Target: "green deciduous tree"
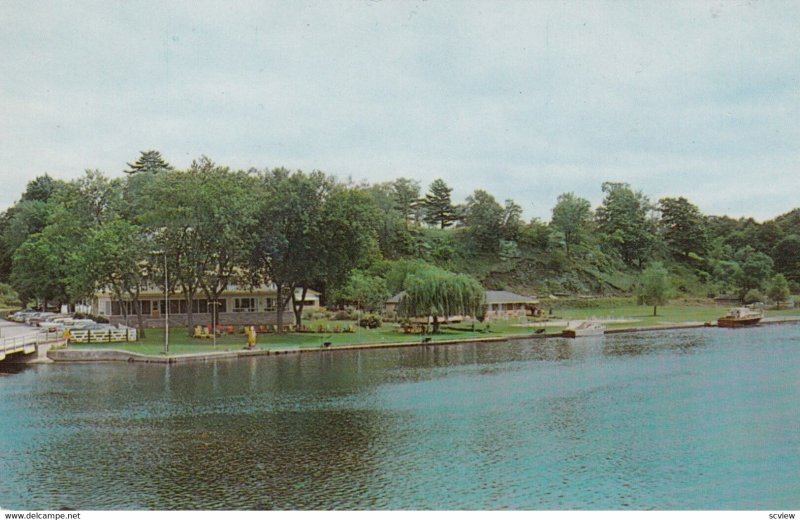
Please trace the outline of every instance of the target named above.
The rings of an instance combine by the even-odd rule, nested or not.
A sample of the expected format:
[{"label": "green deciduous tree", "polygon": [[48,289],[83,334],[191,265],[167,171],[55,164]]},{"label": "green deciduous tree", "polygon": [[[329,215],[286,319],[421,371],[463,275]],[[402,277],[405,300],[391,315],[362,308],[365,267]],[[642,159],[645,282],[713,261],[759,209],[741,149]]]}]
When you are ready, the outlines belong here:
[{"label": "green deciduous tree", "polygon": [[330,290],[334,290],[346,282],[352,270],[359,266],[365,267],[380,256],[373,225],[377,218],[378,212],[368,194],[362,189],[347,187],[334,183],[328,178],[331,183],[330,191],[323,200],[314,223],[310,228],[309,238],[306,242],[308,256],[297,281],[300,291],[299,295],[292,291],[292,304],[297,324],[302,324],[302,314],[306,293],[309,287],[316,286]]},{"label": "green deciduous tree", "polygon": [[71,253],[69,241],[54,227],[48,227],[40,233],[33,234],[22,244],[15,251],[12,259],[11,284],[24,302],[35,298],[44,307],[53,302],[62,303],[69,301],[66,281],[69,277],[68,264],[65,260]]},{"label": "green deciduous tree", "polygon": [[408,229],[410,221],[414,219],[416,214],[416,208],[420,198],[420,185],[418,181],[405,178],[399,178],[391,183],[391,194],[394,204],[394,208],[399,214],[404,223],[406,229]]},{"label": "green deciduous tree", "polygon": [[772,251],[771,256],[774,261],[774,266],[775,270],[781,273],[788,279],[796,283],[800,283],[800,235],[794,234],[789,234],[778,241]]},{"label": "green deciduous tree", "polygon": [[28,182],[26,189],[21,198],[21,201],[33,201],[48,202],[60,190],[65,186],[65,181],[55,180],[46,173]]},{"label": "green deciduous tree", "polygon": [[593,214],[588,200],[581,198],[570,192],[559,195],[556,206],[553,208],[552,213],[551,225],[563,234],[565,250],[568,257],[571,256],[571,248],[584,242],[591,232]]},{"label": "green deciduous tree", "polygon": [[637,298],[640,305],[653,305],[653,316],[657,316],[657,306],[666,304],[671,293],[668,273],[664,266],[659,262],[655,262],[651,264],[641,273],[637,290]]},{"label": "green deciduous tree", "polygon": [[331,292],[331,300],[338,305],[353,305],[368,312],[378,312],[382,310],[386,301],[390,295],[386,281],[383,277],[371,275],[363,270],[353,270],[345,285]]},{"label": "green deciduous tree", "polygon": [[602,184],[602,189],[605,194],[604,200],[596,212],[596,220],[600,231],[605,235],[607,243],[617,251],[627,265],[642,267],[649,256],[655,239],[655,226],[650,214],[652,207],[647,197],[640,192],[634,192],[627,183],[606,182]]},{"label": "green deciduous tree", "polygon": [[148,261],[152,245],[143,229],[138,226],[120,218],[116,218],[103,223],[92,230],[88,238],[79,245],[74,256],[72,273],[70,277],[72,293],[78,295],[85,291],[108,290],[119,303],[122,314],[126,321],[131,311],[136,314],[138,332],[142,338],[145,332],[140,297],[147,284],[149,267]]},{"label": "green deciduous tree", "polygon": [[705,257],[708,247],[708,237],[705,224],[705,218],[696,206],[683,197],[677,198],[662,198],[659,202],[659,210],[661,215],[659,223],[662,231],[662,235],[668,249],[675,257],[685,261],[690,258],[690,253],[694,253],[699,256]]},{"label": "green deciduous tree", "polygon": [[321,234],[321,215],[323,206],[333,187],[333,181],[322,172],[314,171],[309,174],[299,171],[293,173],[283,168],[278,168],[262,173],[259,190],[257,234],[250,255],[250,271],[254,279],[275,285],[276,291],[277,322],[279,331],[283,331],[283,314],[296,289],[306,281],[320,277],[321,271],[316,262],[322,255],[320,245],[313,239]]},{"label": "green deciduous tree", "polygon": [[767,291],[768,297],[774,301],[779,309],[782,302],[787,300],[790,294],[788,282],[783,274],[779,273],[773,277],[769,284]]},{"label": "green deciduous tree", "polygon": [[467,231],[472,247],[476,252],[494,254],[498,253],[500,241],[503,237],[503,227],[505,214],[504,209],[489,193],[483,190],[477,190],[466,199],[464,222],[467,227]]},{"label": "green deciduous tree", "polygon": [[763,290],[765,283],[771,275],[773,266],[773,262],[771,258],[764,253],[756,251],[748,245],[736,252],[735,258],[741,269],[738,273],[736,281],[739,289],[740,296],[744,297],[749,291],[754,289],[759,291]]}]

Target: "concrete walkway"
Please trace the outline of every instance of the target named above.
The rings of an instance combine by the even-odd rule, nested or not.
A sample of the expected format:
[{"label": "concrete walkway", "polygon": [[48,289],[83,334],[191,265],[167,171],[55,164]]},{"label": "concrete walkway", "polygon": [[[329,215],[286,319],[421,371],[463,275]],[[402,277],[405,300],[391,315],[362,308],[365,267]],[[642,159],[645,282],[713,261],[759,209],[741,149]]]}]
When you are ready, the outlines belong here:
[{"label": "concrete walkway", "polygon": [[4,319],[0,319],[0,339],[39,333],[41,329],[24,324],[10,321]]}]

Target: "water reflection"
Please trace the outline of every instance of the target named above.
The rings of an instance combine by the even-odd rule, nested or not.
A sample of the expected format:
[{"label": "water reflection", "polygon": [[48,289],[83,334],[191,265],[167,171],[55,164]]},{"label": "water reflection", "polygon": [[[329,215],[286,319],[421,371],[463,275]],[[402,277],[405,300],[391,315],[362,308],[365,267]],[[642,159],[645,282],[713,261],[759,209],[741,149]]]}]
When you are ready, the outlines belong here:
[{"label": "water reflection", "polygon": [[[706,330],[593,338],[541,340],[305,354],[163,366],[132,364],[38,366],[0,378],[0,477],[0,505],[13,508],[146,509],[561,509],[797,507],[800,490],[790,470],[800,464],[800,430],[783,427],[795,419],[800,389],[794,368],[800,363],[795,327],[716,335]],[[719,491],[721,482],[730,484],[730,492]]]},{"label": "water reflection", "polygon": [[666,331],[662,333],[656,334],[651,333],[631,334],[621,334],[605,337],[606,341],[603,354],[609,356],[639,356],[660,353],[667,351],[685,354],[692,354],[698,349],[704,348],[709,340],[709,335],[703,331]]}]

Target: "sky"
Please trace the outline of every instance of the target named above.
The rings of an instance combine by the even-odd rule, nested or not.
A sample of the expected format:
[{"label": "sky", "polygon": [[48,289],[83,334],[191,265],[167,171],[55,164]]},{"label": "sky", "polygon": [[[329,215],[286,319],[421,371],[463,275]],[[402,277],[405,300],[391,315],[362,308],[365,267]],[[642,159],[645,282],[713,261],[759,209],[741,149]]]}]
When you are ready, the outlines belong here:
[{"label": "sky", "polygon": [[685,196],[707,214],[772,218],[800,205],[800,1],[487,2],[423,1],[143,2],[53,2],[1,0],[0,15],[0,211],[18,200],[28,181],[44,173],[63,179],[78,178],[88,167],[116,177],[145,150],[156,149],[175,167],[184,168],[202,154],[233,168],[320,169],[343,180],[382,182],[405,176],[419,180],[424,191],[434,178],[444,178],[458,203],[478,188],[522,205],[526,216],[548,220],[559,193],[572,192],[599,205],[604,181],[626,182],[655,201],[664,196]]}]

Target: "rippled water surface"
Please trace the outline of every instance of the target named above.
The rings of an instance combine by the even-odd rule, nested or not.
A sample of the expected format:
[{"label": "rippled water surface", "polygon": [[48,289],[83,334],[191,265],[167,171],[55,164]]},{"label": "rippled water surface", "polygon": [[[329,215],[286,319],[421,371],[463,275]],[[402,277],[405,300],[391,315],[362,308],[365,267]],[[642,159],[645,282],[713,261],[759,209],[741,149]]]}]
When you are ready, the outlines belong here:
[{"label": "rippled water surface", "polygon": [[800,509],[800,326],[785,325],[733,331],[715,329],[570,340],[537,340],[490,344],[319,353],[166,367],[135,364],[48,365],[21,369],[2,368],[0,385],[0,509],[512,509]]}]

